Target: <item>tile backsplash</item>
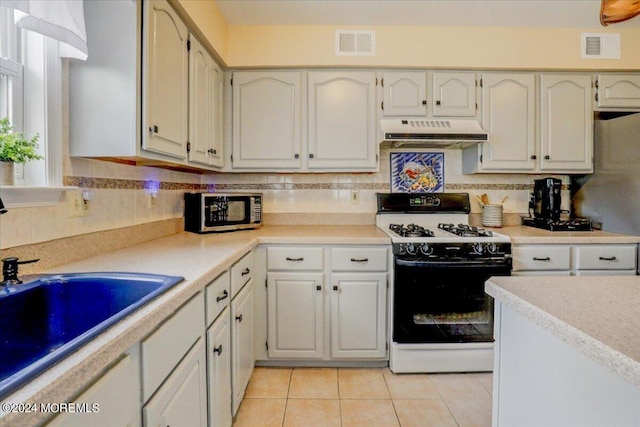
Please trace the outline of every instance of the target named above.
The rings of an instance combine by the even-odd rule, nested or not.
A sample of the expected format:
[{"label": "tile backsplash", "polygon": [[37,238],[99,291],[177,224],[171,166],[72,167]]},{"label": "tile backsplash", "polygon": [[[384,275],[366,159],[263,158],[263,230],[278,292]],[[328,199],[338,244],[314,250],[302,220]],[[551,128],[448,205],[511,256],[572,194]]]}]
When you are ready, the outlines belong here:
[{"label": "tile backsplash", "polygon": [[[376,208],[375,193],[390,191],[389,155],[393,150],[382,150],[379,173],[326,173],[304,174],[248,173],[221,173],[204,175],[80,158],[66,158],[64,183],[88,190],[91,196],[89,217],[69,218],[66,195],[54,206],[10,209],[8,213],[0,217],[0,249],[42,242],[60,238],[182,217],[183,205],[182,196],[185,191],[247,191],[264,193],[265,221],[280,224],[289,222],[317,224],[324,219],[329,223],[373,223]],[[486,193],[492,202],[498,202],[507,197],[504,204],[505,213],[526,214],[534,176],[522,174],[489,174],[465,175],[461,173],[461,150],[445,150],[445,192],[470,192],[473,213],[481,213],[481,208],[473,195]],[[570,199],[568,190],[563,191],[563,208],[568,209]],[[157,191],[156,203],[149,203],[151,191]],[[563,182],[568,185],[568,177],[563,176]]]}]

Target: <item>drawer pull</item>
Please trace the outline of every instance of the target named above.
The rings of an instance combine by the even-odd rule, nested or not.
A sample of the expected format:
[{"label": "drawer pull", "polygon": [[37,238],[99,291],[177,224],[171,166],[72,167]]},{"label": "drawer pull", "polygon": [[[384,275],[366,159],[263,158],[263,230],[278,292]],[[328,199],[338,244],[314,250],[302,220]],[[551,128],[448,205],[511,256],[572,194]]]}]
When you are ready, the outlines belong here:
[{"label": "drawer pull", "polygon": [[550,261],[551,259],[550,257],[546,257],[542,258],[538,257],[533,257],[533,260],[536,261]]},{"label": "drawer pull", "polygon": [[353,262],[360,263],[364,263],[369,261],[368,258],[351,258],[350,261]]},{"label": "drawer pull", "polygon": [[304,260],[304,257],[300,257],[296,258],[286,257],[286,260],[289,261],[299,262]]},{"label": "drawer pull", "polygon": [[219,357],[222,353],[222,345],[220,344],[219,346],[213,349],[213,353],[218,355]]},{"label": "drawer pull", "polygon": [[245,268],[241,273],[241,276],[246,276],[244,275],[250,274],[250,270],[249,268]]},{"label": "drawer pull", "polygon": [[604,257],[600,256],[599,259],[599,260],[606,261],[615,261],[618,259],[614,256],[610,257]]},{"label": "drawer pull", "polygon": [[322,290],[322,286],[321,285],[317,285],[316,288],[317,291],[321,291]]},{"label": "drawer pull", "polygon": [[339,290],[338,286],[334,285],[333,288],[334,291],[338,291]]},{"label": "drawer pull", "polygon": [[216,302],[219,302],[227,298],[228,298],[229,294],[227,290],[224,290],[222,294],[220,296],[216,297]]},{"label": "drawer pull", "polygon": [[239,322],[242,322],[243,316],[242,314],[239,315],[234,318]]}]

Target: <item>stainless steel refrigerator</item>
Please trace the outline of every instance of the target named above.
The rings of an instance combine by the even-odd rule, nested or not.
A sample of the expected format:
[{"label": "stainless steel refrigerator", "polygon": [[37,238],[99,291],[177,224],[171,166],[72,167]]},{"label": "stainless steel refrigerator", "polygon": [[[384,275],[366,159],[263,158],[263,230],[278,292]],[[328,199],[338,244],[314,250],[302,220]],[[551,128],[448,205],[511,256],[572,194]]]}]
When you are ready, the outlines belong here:
[{"label": "stainless steel refrigerator", "polygon": [[596,223],[600,223],[604,231],[636,235],[640,235],[640,113],[625,114],[615,113],[599,113],[594,123],[594,174],[572,177],[572,208],[576,216],[589,218]]}]

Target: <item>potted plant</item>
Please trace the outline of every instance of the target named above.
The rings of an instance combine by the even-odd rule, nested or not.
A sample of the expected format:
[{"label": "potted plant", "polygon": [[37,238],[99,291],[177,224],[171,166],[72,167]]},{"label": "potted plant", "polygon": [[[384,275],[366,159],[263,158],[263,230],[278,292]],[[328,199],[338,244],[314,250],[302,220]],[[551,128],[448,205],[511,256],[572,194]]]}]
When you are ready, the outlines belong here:
[{"label": "potted plant", "polygon": [[27,139],[23,133],[15,131],[8,118],[4,118],[0,120],[0,185],[14,185],[14,163],[23,164],[31,160],[38,160],[44,158],[35,151],[38,147],[37,142],[40,134],[36,134],[31,140]]}]

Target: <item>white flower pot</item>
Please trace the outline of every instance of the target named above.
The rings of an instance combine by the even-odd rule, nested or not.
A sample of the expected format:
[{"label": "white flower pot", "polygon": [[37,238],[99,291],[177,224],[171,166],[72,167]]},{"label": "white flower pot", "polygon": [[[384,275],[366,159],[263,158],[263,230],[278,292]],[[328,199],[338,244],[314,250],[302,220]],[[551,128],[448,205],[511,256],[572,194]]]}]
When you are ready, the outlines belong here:
[{"label": "white flower pot", "polygon": [[14,175],[14,162],[0,161],[0,185],[12,186],[15,184]]}]

